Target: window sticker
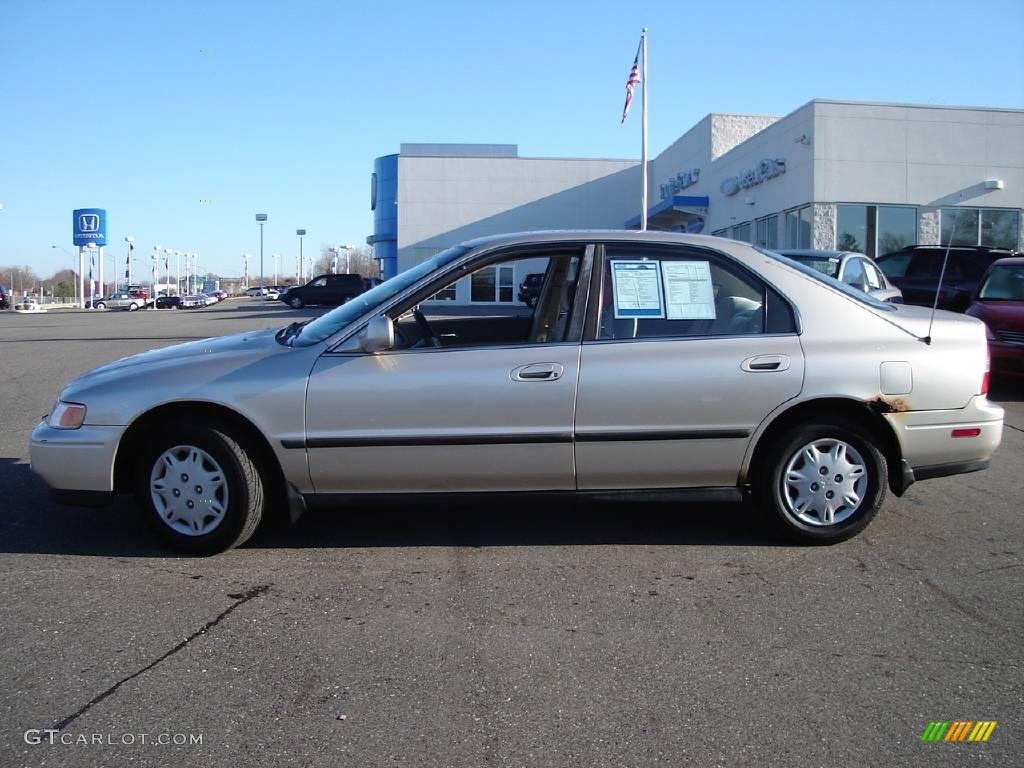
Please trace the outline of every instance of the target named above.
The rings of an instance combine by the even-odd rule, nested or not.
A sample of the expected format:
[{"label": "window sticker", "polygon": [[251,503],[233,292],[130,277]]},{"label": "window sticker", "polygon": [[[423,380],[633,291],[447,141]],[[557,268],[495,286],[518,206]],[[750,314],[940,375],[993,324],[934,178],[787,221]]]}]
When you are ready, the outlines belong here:
[{"label": "window sticker", "polygon": [[660,262],[640,260],[611,260],[610,264],[612,272],[612,280],[614,307],[614,318],[619,319],[652,318],[664,318],[664,309],[662,304]]},{"label": "window sticker", "polygon": [[716,319],[714,288],[710,272],[710,263],[706,261],[664,261],[661,266],[664,282],[666,310],[666,316],[668,320]]}]

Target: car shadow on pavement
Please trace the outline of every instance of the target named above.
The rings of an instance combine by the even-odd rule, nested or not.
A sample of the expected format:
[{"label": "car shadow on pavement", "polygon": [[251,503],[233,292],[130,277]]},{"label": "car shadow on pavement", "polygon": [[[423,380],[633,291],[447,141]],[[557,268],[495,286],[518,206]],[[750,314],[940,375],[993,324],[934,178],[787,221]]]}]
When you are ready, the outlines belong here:
[{"label": "car shadow on pavement", "polygon": [[307,511],[293,527],[276,526],[258,532],[245,548],[262,548],[463,546],[472,547],[597,545],[604,544],[764,546],[788,546],[793,543],[777,532],[759,511],[747,504],[690,504],[638,501],[599,501],[570,499],[518,502],[504,500],[439,502],[425,501],[404,504],[369,502],[354,508],[318,508]]},{"label": "car shadow on pavement", "polygon": [[990,390],[988,395],[989,399],[995,402],[1024,402],[1024,377],[1018,378],[993,378],[990,385]]},{"label": "car shadow on pavement", "polygon": [[[444,502],[428,501],[405,503],[366,502],[357,507],[319,508],[307,511],[295,525],[289,525],[270,518],[243,549],[287,549],[447,546],[483,547],[498,546],[547,546],[611,544],[765,546],[788,546],[792,543],[776,532],[763,515],[745,504],[678,504],[666,502],[602,502],[571,498],[551,501]],[[8,498],[0,515],[0,553],[135,557],[179,557],[159,543],[136,511],[131,497],[119,497],[106,508],[66,507],[50,502],[44,485],[21,459],[0,458],[0,484]]]}]

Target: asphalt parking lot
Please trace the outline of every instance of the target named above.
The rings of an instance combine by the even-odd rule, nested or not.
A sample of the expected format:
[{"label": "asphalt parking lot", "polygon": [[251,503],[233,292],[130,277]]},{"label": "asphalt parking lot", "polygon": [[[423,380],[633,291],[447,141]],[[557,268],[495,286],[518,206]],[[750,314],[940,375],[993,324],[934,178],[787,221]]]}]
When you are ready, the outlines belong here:
[{"label": "asphalt parking lot", "polygon": [[[52,505],[28,466],[28,434],[69,378],[91,367],[154,347],[287,322],[318,314],[244,300],[191,312],[53,312],[36,316],[0,314],[0,766],[648,766],[1020,765],[1024,749],[1024,392],[1005,384],[992,393],[1008,409],[1003,444],[988,472],[918,483],[901,499],[889,498],[878,518],[859,538],[830,548],[795,547],[780,539],[747,507],[575,504],[571,508],[416,504],[310,512],[293,527],[265,530],[240,549],[209,559],[179,557],[158,548],[126,502],[104,511]],[[931,720],[998,720],[988,743],[922,743],[919,736]],[[26,744],[29,729],[61,729],[52,739],[45,731]]]}]

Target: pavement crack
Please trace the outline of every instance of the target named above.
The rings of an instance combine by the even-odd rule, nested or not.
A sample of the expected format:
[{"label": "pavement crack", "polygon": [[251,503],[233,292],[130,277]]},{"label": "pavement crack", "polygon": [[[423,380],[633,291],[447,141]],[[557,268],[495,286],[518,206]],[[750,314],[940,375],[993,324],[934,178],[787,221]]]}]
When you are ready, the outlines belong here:
[{"label": "pavement crack", "polygon": [[229,607],[154,661],[130,675],[126,676],[104,691],[94,697],[77,711],[50,727],[57,731],[62,730],[89,710],[116,692],[121,686],[147,672],[183,649],[191,642],[217,625],[238,608],[243,605],[268,591],[273,584],[267,584],[254,587],[243,594],[233,603]]},{"label": "pavement crack", "polygon": [[1004,422],[1004,426],[1009,428],[1020,432],[1024,432],[1024,428],[1020,427],[1010,424]]},{"label": "pavement crack", "polygon": [[943,598],[952,606],[960,612],[980,623],[987,626],[992,626],[991,620],[965,603],[959,598],[929,579],[926,579],[922,582],[937,595]]}]

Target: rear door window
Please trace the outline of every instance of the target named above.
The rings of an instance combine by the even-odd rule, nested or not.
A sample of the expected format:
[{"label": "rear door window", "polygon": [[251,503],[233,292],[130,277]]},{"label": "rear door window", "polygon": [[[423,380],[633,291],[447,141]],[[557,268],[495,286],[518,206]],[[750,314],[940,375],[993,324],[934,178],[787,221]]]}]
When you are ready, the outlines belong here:
[{"label": "rear door window", "polygon": [[613,245],[608,247],[603,264],[601,299],[595,335],[598,340],[635,339],[667,337],[720,336],[744,335],[791,331],[795,328],[790,311],[788,322],[767,324],[769,305],[782,313],[788,313],[788,307],[783,300],[769,302],[769,288],[755,277],[723,256],[710,251],[677,247],[666,248]]}]

